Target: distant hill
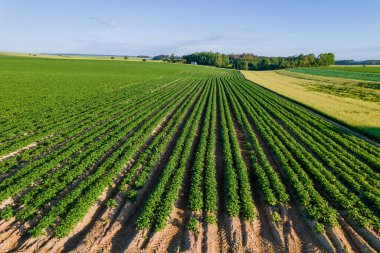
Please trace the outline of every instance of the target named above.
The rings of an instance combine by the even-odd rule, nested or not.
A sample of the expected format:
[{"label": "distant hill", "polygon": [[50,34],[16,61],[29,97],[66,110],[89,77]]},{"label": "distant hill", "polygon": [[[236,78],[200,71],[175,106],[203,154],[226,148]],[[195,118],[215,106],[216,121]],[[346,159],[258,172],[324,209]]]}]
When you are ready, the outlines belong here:
[{"label": "distant hill", "polygon": [[335,61],[335,65],[380,65],[380,60],[369,60],[363,61],[347,60],[337,60],[339,61]]}]

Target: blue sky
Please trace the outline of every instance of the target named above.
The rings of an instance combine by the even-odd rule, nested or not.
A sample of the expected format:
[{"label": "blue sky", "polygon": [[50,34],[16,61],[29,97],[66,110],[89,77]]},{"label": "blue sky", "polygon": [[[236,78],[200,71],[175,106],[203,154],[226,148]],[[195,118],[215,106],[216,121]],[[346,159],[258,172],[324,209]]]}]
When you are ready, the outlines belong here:
[{"label": "blue sky", "polygon": [[97,54],[152,55],[174,53],[180,55],[198,51],[218,51],[224,53],[236,53],[251,52],[259,55],[276,56],[285,56],[306,53],[334,52],[337,59],[380,59],[380,0],[315,0],[269,0],[265,1],[253,0],[218,1],[212,0],[207,1],[161,0],[152,1],[84,0],[23,0],[0,0],[0,51],[44,53],[84,53]]}]

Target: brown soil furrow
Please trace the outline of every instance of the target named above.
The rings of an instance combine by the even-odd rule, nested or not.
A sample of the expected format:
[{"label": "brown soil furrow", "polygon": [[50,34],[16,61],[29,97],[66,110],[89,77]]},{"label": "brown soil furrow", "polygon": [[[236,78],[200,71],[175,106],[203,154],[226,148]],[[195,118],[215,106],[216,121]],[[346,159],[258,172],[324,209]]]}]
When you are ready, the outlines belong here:
[{"label": "brown soil furrow", "polygon": [[[103,237],[98,239],[98,248],[102,248],[108,251],[117,251],[117,252],[132,248],[139,249],[147,238],[147,231],[136,231],[135,226],[135,222],[143,207],[143,204],[147,199],[152,186],[157,184],[162,170],[167,162],[173,150],[176,140],[180,133],[180,129],[182,129],[191,112],[194,107],[196,102],[194,102],[187,111],[180,125],[172,137],[168,145],[168,147],[160,159],[160,160],[155,166],[145,185],[139,194],[135,204],[132,204],[126,201],[124,206],[116,216],[114,220],[107,229]],[[198,97],[199,99],[200,94],[199,92]]]},{"label": "brown soil furrow", "polygon": [[352,242],[351,245],[353,246],[354,252],[376,252],[376,250],[371,247],[366,241],[366,240],[361,237],[342,217],[339,217],[339,222],[347,238]]},{"label": "brown soil furrow", "polygon": [[[235,113],[231,110],[231,114],[234,126],[234,130],[239,142],[239,145],[242,156],[246,164],[251,184],[251,189],[255,189],[257,190],[252,190],[252,195],[258,214],[258,222],[251,223],[245,222],[247,226],[242,226],[242,229],[247,231],[242,231],[243,237],[243,245],[245,242],[245,246],[249,251],[252,247],[252,245],[249,245],[248,240],[249,239],[248,235],[252,234],[258,236],[251,239],[250,244],[260,245],[261,250],[268,251],[276,249],[279,251],[283,251],[284,241],[284,237],[283,232],[282,223],[276,224],[273,220],[271,213],[270,207],[266,205],[264,199],[260,190],[255,188],[255,185],[259,185],[254,175],[253,170],[253,166],[250,158],[248,154],[246,140],[248,139],[248,135],[244,129],[240,129],[238,125]],[[247,233],[253,229],[252,224],[256,224],[256,228],[260,228],[260,233]],[[257,223],[262,224],[266,224],[263,226],[258,226]]]},{"label": "brown soil furrow", "polygon": [[[186,227],[187,224],[191,215],[188,205],[189,194],[191,185],[191,168],[194,162],[195,153],[198,146],[204,124],[205,108],[201,108],[201,116],[195,136],[189,136],[193,140],[189,157],[186,163],[186,170],[180,191],[175,206],[176,206],[170,217],[170,225],[165,228],[165,232],[159,240],[159,247],[152,243],[152,247],[158,250],[153,252],[160,252],[164,251],[174,252],[179,250],[184,251],[194,252],[197,250],[190,247],[195,245],[191,243],[197,241],[193,232],[188,231]],[[150,251],[150,242],[147,246],[148,251]],[[158,234],[162,234],[159,232],[153,235],[154,238]]]},{"label": "brown soil furrow", "polygon": [[[148,145],[153,139],[159,131],[160,131],[164,128],[169,120],[175,113],[182,103],[179,104],[169,115],[165,117],[161,123],[153,130],[150,136],[138,153],[134,157],[131,163],[125,168],[123,173],[115,180],[114,184],[113,195],[112,195],[114,199],[118,200],[118,208],[114,208],[109,210],[103,210],[99,211],[98,217],[101,220],[99,225],[99,219],[95,219],[87,226],[86,230],[81,232],[80,235],[76,235],[76,236],[70,239],[65,250],[73,249],[75,245],[79,245],[79,243],[85,239],[91,231],[94,237],[102,231],[105,232],[104,230],[107,226],[101,225],[106,222],[101,222],[103,220],[113,221],[116,217],[117,211],[121,207],[120,203],[125,199],[124,192],[118,192],[116,191],[123,178],[123,177],[134,161]],[[91,230],[96,227],[96,231]],[[116,211],[116,212],[112,212],[111,210]],[[103,230],[101,228],[99,227],[103,227]]]},{"label": "brown soil furrow", "polygon": [[254,124],[251,124],[253,130],[267,158],[271,165],[279,174],[281,180],[287,188],[287,192],[290,196],[290,200],[289,205],[287,209],[288,222],[287,226],[293,226],[292,228],[295,233],[294,236],[300,238],[295,241],[297,242],[301,242],[301,251],[324,251],[325,247],[321,244],[317,237],[308,224],[307,220],[308,221],[303,212],[299,207],[300,203],[296,199],[295,195],[292,190],[291,186],[287,180],[283,170],[282,170],[280,165],[275,156],[270,150],[267,146],[259,132]]},{"label": "brown soil furrow", "polygon": [[[220,251],[218,247],[219,246],[218,241],[218,228],[217,224],[208,224],[205,222],[203,222],[203,228],[202,245],[201,252],[203,252],[216,253]],[[202,216],[205,217],[205,215]]]},{"label": "brown soil furrow", "polygon": [[[90,212],[85,216],[90,218],[87,219],[91,220],[90,224],[86,224],[89,226],[93,225],[96,221],[99,216],[101,216],[102,211],[101,209],[97,210],[97,208],[93,211],[96,212],[95,214]],[[159,129],[161,129],[161,125],[162,124],[158,125],[156,129],[154,129],[151,135],[143,146],[146,146],[148,142],[150,142]],[[70,238],[70,241],[77,241],[79,236],[86,234],[85,230],[80,232],[82,233],[74,233],[77,235]],[[121,142],[117,142],[113,147],[112,152],[105,153],[109,156],[121,145]],[[141,151],[141,149],[134,157],[130,162],[124,169],[124,173],[128,170],[131,164]],[[20,243],[24,244],[28,242],[28,240],[29,236],[25,235],[25,239],[20,240]],[[132,133],[131,131],[127,136],[126,136],[121,140],[125,141],[131,134],[137,130],[137,126]],[[81,223],[79,223],[76,230],[80,231],[81,230],[85,229],[86,228],[78,229],[78,227],[83,227],[82,221]],[[61,197],[55,200],[50,206],[52,206],[60,200],[63,196],[61,196]],[[120,174],[119,177],[114,181],[116,182],[121,181],[122,177]],[[167,121],[168,117],[164,117],[163,123]],[[68,188],[66,188],[64,192],[69,193]],[[65,240],[60,240],[60,244],[63,244]],[[105,155],[102,156],[104,162],[105,158],[106,159]],[[99,160],[95,165],[100,165],[100,164]],[[98,168],[94,165],[94,169]],[[77,181],[79,185],[80,181]],[[111,194],[107,194],[108,197]],[[86,231],[90,229],[88,227]],[[93,207],[91,210],[95,209]],[[116,187],[115,184],[114,187]]]},{"label": "brown soil furrow", "polygon": [[52,237],[43,236],[36,238],[31,237],[25,240],[23,244],[15,248],[14,252],[60,252],[64,250],[64,246],[66,242],[82,231],[91,219],[97,219],[96,214],[99,209],[101,205],[103,205],[109,195],[111,191],[108,191],[103,193],[100,197],[98,201],[88,212],[81,222],[80,221],[68,236],[64,238],[60,239]]},{"label": "brown soil furrow", "polygon": [[344,213],[341,213],[341,214],[344,219],[351,227],[354,231],[364,239],[365,239],[367,243],[377,251],[380,252],[380,239],[379,232],[377,232],[367,228],[362,228],[355,224],[352,220],[348,219]]},{"label": "brown soil furrow", "polygon": [[[216,147],[215,151],[216,167],[216,171],[218,191],[218,248],[219,252],[230,252],[229,242],[227,236],[227,229],[225,225],[225,202],[224,195],[225,197],[224,190],[224,172],[222,143],[221,141],[220,124],[221,120],[220,115],[220,94],[217,88],[217,111],[216,130],[215,128],[216,134]],[[214,242],[207,242],[207,245],[212,245]]]},{"label": "brown soil furrow", "polygon": [[283,206],[279,206],[279,211],[281,215],[283,226],[283,230],[282,232],[283,234],[285,251],[290,253],[295,252],[301,252],[302,250],[302,243],[296,232],[294,228],[293,221],[289,219],[288,214],[288,207]]},{"label": "brown soil furrow", "polygon": [[156,232],[152,234],[152,236],[149,240],[149,242],[145,245],[144,249],[148,252],[162,252],[166,251],[173,252],[177,252],[181,250],[184,230],[184,210],[178,208],[174,208],[169,220],[169,224],[161,231]]},{"label": "brown soil furrow", "polygon": [[336,227],[332,228],[328,227],[326,230],[326,234],[334,245],[337,252],[357,252],[353,250],[344,233],[341,228]]},{"label": "brown soil furrow", "polygon": [[[327,228],[327,235],[338,251],[342,251],[345,250],[349,252],[353,252],[352,248],[356,248],[356,246],[351,244],[354,243],[350,240],[349,240],[343,231],[337,228]],[[282,124],[277,118],[273,117],[286,131],[290,133],[295,140],[309,153],[317,160],[323,164],[325,168],[329,171],[334,175],[335,173],[317,156],[297,137],[293,135],[290,129]],[[361,234],[366,240],[375,245],[380,243],[379,236],[373,231],[368,230],[364,231],[365,229],[356,228],[355,230]],[[315,185],[316,188],[321,195],[334,207],[336,207],[336,205],[326,193],[317,185]],[[338,209],[337,210],[341,213],[339,214],[344,216],[344,212]],[[356,227],[355,225],[350,221],[351,226]],[[338,180],[340,180],[338,176]]]}]

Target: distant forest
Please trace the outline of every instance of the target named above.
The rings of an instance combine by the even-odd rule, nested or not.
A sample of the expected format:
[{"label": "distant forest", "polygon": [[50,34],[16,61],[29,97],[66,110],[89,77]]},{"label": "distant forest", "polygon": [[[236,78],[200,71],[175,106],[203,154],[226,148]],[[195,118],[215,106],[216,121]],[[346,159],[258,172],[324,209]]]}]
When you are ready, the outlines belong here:
[{"label": "distant forest", "polygon": [[171,62],[180,62],[189,64],[195,62],[199,65],[204,65],[243,70],[268,70],[301,67],[306,67],[327,66],[335,64],[335,55],[332,53],[323,53],[318,56],[312,54],[284,57],[270,57],[258,56],[250,53],[238,54],[230,54],[228,55],[215,52],[198,52],[180,57],[173,54],[171,55],[161,55],[153,57],[153,60],[161,60]]}]

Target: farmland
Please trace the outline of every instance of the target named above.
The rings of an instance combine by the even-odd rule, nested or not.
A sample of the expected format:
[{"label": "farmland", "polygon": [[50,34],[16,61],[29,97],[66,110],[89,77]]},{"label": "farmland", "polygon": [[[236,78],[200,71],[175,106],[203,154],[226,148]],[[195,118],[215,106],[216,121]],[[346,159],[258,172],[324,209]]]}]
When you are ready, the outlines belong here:
[{"label": "farmland", "polygon": [[[265,71],[242,71],[246,78],[275,92],[285,96],[305,105],[321,113],[363,133],[374,138],[380,139],[380,98],[379,83],[369,81],[332,77],[310,74],[314,71],[309,71],[304,68],[302,73],[287,70]],[[367,69],[375,69],[375,67],[367,67]],[[350,68],[361,69],[361,67],[352,67]],[[335,67],[339,69],[344,67]]]},{"label": "farmland", "polygon": [[[380,251],[380,164],[378,144],[324,117],[243,78],[238,71],[218,68],[165,63],[52,59],[13,57],[0,57],[0,203],[0,251],[23,252],[93,252],[101,250],[107,252],[165,251],[226,252],[282,252],[329,251],[370,252]],[[368,104],[375,98],[366,95]]]},{"label": "farmland", "polygon": [[334,67],[329,67],[307,68],[298,68],[290,69],[290,71],[301,73],[331,77],[335,77],[352,79],[369,81],[380,82],[380,67],[361,67],[338,66]]}]

